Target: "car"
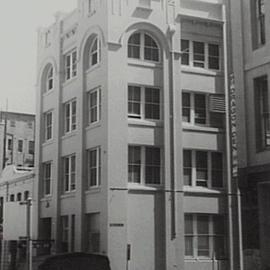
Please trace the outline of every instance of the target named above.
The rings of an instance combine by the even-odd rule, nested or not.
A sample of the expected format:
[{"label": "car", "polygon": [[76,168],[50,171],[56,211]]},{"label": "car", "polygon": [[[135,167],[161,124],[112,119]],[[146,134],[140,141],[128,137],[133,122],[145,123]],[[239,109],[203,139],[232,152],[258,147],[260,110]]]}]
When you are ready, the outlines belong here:
[{"label": "car", "polygon": [[92,254],[80,252],[76,252],[74,253],[67,253],[63,254],[55,255],[48,257],[38,266],[38,270],[111,270],[109,261],[108,257],[104,255]]}]

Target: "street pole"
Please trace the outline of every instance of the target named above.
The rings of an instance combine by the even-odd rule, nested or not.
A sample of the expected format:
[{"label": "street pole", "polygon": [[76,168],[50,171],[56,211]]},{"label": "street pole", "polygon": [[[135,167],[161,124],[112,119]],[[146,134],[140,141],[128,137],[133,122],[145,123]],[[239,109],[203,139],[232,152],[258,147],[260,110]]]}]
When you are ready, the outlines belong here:
[{"label": "street pole", "polygon": [[28,270],[32,270],[32,250],[31,233],[31,210],[32,200],[29,196],[26,201],[19,203],[22,205],[26,205],[26,239],[27,243],[26,250],[26,254],[27,268]]}]

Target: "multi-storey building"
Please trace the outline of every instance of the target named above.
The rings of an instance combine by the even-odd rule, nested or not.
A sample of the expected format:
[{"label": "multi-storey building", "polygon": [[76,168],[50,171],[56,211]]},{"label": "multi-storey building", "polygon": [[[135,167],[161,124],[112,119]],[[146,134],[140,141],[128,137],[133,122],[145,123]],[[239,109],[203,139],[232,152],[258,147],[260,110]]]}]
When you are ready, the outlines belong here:
[{"label": "multi-storey building", "polygon": [[0,174],[4,167],[8,165],[13,164],[17,166],[33,167],[34,163],[34,142],[35,120],[35,116],[32,114],[19,113],[11,112],[0,112]]},{"label": "multi-storey building", "polygon": [[235,186],[231,184],[229,140],[228,119],[225,113],[225,102],[228,98],[228,76],[232,68],[228,45],[231,37],[227,22],[231,9],[226,0],[187,0],[175,1],[153,0],[79,0],[77,9],[67,15],[57,14],[55,23],[50,28],[40,29],[38,41],[37,114],[37,146],[36,159],[38,177],[35,188],[36,199],[36,238],[55,239],[57,252],[81,250],[109,255],[112,269],[239,269],[238,221],[236,213],[237,205]]},{"label": "multi-storey building", "polygon": [[232,38],[234,70],[235,74],[238,103],[238,112],[237,116],[240,124],[238,128],[238,133],[239,181],[241,187],[242,199],[243,243],[244,255],[249,263],[249,269],[269,269],[270,265],[269,250],[269,230],[270,220],[268,212],[269,200],[270,153],[269,150],[270,143],[269,136],[270,132],[269,125],[269,90],[270,62],[269,56],[270,42],[270,30],[268,21],[270,17],[270,1],[258,0],[251,1],[245,0],[239,1],[232,1],[233,17],[232,26],[233,40]]}]

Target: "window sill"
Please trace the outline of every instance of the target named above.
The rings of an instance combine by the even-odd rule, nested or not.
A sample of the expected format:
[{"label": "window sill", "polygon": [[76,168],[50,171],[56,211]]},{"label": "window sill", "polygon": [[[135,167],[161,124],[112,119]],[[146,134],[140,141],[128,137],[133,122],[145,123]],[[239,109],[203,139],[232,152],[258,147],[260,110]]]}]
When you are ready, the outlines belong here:
[{"label": "window sill", "polygon": [[85,195],[97,193],[100,193],[101,191],[101,187],[100,186],[97,186],[93,187],[89,187],[88,190],[85,191]]},{"label": "window sill", "polygon": [[210,133],[224,133],[224,130],[220,128],[216,128],[207,126],[203,126],[193,125],[188,123],[184,123],[182,124],[183,130],[196,131],[198,131]]},{"label": "window sill", "polygon": [[100,127],[101,125],[100,121],[96,122],[93,123],[89,124],[87,124],[89,125],[85,127],[85,129],[86,131]]},{"label": "window sill", "polygon": [[160,120],[154,121],[153,119],[153,121],[141,119],[136,119],[128,118],[128,125],[135,126],[141,126],[158,127],[163,127],[163,122]]},{"label": "window sill", "polygon": [[50,139],[48,140],[44,142],[43,141],[42,147],[45,147],[54,143],[54,140],[52,139]]},{"label": "window sill", "polygon": [[61,137],[63,141],[64,140],[67,139],[76,135],[77,134],[77,130],[74,130],[65,134]]},{"label": "window sill", "polygon": [[140,10],[151,12],[154,10],[150,7],[144,6],[137,6],[136,8]]},{"label": "window sill", "polygon": [[100,68],[101,67],[101,63],[99,61],[98,63],[88,68],[85,72],[87,74],[88,74],[95,70],[96,69]]},{"label": "window sill", "polygon": [[39,200],[42,202],[50,202],[52,199],[52,194],[47,194],[49,195],[43,195],[43,197]]},{"label": "window sill", "polygon": [[185,65],[181,65],[181,71],[185,72],[186,73],[191,73],[203,75],[212,76],[223,76],[223,72],[220,70],[211,70],[204,68],[189,66]]},{"label": "window sill", "polygon": [[60,198],[63,199],[73,197],[75,197],[75,194],[76,190],[72,190],[74,191],[69,191],[68,193],[68,191],[61,195]]},{"label": "window sill", "polygon": [[216,189],[213,188],[213,189],[205,187],[195,186],[197,187],[189,186],[184,186],[183,189],[184,193],[195,193],[212,194],[221,194],[225,193],[225,192],[224,188]]},{"label": "window sill", "polygon": [[43,93],[43,97],[49,96],[50,95],[54,92],[54,88],[51,89]]},{"label": "window sill", "polygon": [[225,261],[229,260],[227,258],[213,259],[209,257],[185,257],[184,261],[185,260],[187,262],[214,262],[221,261]]},{"label": "window sill", "polygon": [[145,185],[134,183],[128,183],[128,191],[133,191],[131,190],[137,191],[135,190],[140,191],[154,191],[163,190],[163,185]]},{"label": "window sill", "polygon": [[77,79],[77,75],[69,79],[62,83],[62,86],[65,87],[70,84]]},{"label": "window sill", "polygon": [[162,63],[160,62],[153,62],[148,60],[138,59],[128,58],[128,65],[132,66],[136,66],[148,68],[160,68],[161,70],[162,66]]}]

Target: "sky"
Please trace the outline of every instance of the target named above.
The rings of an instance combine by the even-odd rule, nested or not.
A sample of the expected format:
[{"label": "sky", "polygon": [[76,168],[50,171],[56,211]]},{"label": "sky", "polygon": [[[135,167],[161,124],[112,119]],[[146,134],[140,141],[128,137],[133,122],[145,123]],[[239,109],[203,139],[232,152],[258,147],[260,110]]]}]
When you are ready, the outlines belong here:
[{"label": "sky", "polygon": [[0,0],[0,110],[5,110],[7,106],[9,111],[28,113],[35,113],[36,102],[35,98],[36,70],[37,40],[37,28],[44,27],[51,25],[54,21],[54,14],[58,11],[69,12],[75,9],[77,5],[77,0]]}]

